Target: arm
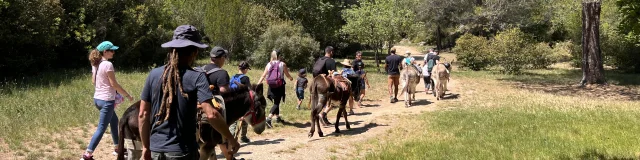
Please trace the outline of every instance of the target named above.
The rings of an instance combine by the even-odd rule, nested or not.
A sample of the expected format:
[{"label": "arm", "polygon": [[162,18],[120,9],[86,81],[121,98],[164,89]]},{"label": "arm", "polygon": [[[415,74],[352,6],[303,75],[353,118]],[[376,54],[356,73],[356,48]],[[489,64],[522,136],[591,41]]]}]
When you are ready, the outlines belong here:
[{"label": "arm", "polygon": [[261,84],[266,77],[269,67],[265,67],[265,69],[258,82],[257,83],[257,84]]},{"label": "arm", "polygon": [[298,82],[297,78],[293,83],[295,85],[291,85],[294,86],[294,92],[297,88],[297,80]]},{"label": "arm", "polygon": [[138,116],[138,121],[139,129],[141,140],[143,144],[143,150],[148,150],[150,145],[150,122],[149,118],[151,110],[150,111],[151,105],[152,104],[144,100],[142,100],[140,104],[140,110]]},{"label": "arm", "polygon": [[283,71],[284,73],[289,79],[291,81],[294,79],[290,76],[288,67],[287,67],[286,63],[283,63]]},{"label": "arm", "polygon": [[[114,87],[117,91],[126,97],[131,101],[134,99],[128,94],[130,93],[127,92],[120,86],[115,77],[115,72],[113,71],[108,71],[107,73],[109,81],[112,87]],[[94,83],[95,85],[95,82]]]}]

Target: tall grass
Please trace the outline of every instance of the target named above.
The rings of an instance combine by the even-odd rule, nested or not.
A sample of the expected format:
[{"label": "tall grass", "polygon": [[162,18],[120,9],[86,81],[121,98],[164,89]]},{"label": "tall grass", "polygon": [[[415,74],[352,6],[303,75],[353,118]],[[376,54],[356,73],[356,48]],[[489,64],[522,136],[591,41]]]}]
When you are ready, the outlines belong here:
[{"label": "tall grass", "polygon": [[[485,72],[456,72],[451,75],[461,84],[454,92],[461,95],[458,101],[443,101],[437,104],[440,110],[424,114],[410,120],[406,126],[394,129],[386,136],[378,139],[385,139],[381,142],[367,144],[375,147],[375,151],[367,154],[365,159],[603,159],[638,158],[637,153],[640,149],[639,133],[640,113],[640,101],[608,101],[581,96],[557,95],[518,89],[501,80],[515,77]],[[545,83],[564,82],[569,78],[554,75],[565,71],[532,71],[539,74],[521,75],[517,79],[535,79],[535,76],[552,77],[544,80]],[[631,76],[628,78],[639,78]]]}]

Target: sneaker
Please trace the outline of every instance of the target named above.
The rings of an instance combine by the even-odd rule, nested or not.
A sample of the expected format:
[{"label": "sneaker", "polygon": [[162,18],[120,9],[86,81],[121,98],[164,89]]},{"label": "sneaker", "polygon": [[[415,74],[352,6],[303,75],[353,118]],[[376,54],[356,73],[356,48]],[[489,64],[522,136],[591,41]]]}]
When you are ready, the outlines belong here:
[{"label": "sneaker", "polygon": [[266,124],[268,128],[272,128],[272,123],[270,118],[267,118],[266,120]]},{"label": "sneaker", "polygon": [[394,103],[394,99],[392,98],[390,98],[390,103]]},{"label": "sneaker", "polygon": [[251,140],[247,138],[249,137],[244,136],[242,138],[241,136],[241,141],[244,143],[249,143],[250,141]]},{"label": "sneaker", "polygon": [[399,101],[398,100],[397,98],[393,98],[394,103]]},{"label": "sneaker", "polygon": [[276,122],[281,123],[285,123],[285,122],[281,117],[277,117],[279,118],[276,118]]},{"label": "sneaker", "polygon": [[299,105],[295,108],[298,110],[300,110],[300,106]]},{"label": "sneaker", "polygon": [[94,160],[94,159],[92,155],[91,156],[87,154],[83,154],[82,158],[79,160]]}]

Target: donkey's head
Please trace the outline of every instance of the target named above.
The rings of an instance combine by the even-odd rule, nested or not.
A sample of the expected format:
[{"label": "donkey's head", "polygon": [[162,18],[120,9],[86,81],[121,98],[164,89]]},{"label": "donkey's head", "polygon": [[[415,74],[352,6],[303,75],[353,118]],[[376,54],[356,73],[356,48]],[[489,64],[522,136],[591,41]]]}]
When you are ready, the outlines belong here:
[{"label": "donkey's head", "polygon": [[244,117],[244,121],[252,126],[253,130],[256,134],[260,134],[265,130],[266,124],[266,120],[265,122],[266,116],[266,107],[267,103],[266,98],[265,98],[263,93],[264,89],[262,84],[253,84],[250,88],[250,97],[249,99],[253,101],[251,109],[247,113]]}]

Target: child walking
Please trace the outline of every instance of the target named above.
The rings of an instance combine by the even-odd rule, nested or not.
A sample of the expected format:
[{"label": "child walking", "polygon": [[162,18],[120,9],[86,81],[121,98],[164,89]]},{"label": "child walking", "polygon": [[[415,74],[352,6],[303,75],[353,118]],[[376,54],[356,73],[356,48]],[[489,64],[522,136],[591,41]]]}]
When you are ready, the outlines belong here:
[{"label": "child walking", "polygon": [[295,89],[298,100],[298,104],[296,108],[298,110],[300,110],[300,106],[302,102],[304,99],[304,91],[307,87],[307,84],[308,82],[306,78],[306,70],[304,69],[300,69],[298,72],[298,78],[297,78],[295,83],[296,85],[296,89]]}]

